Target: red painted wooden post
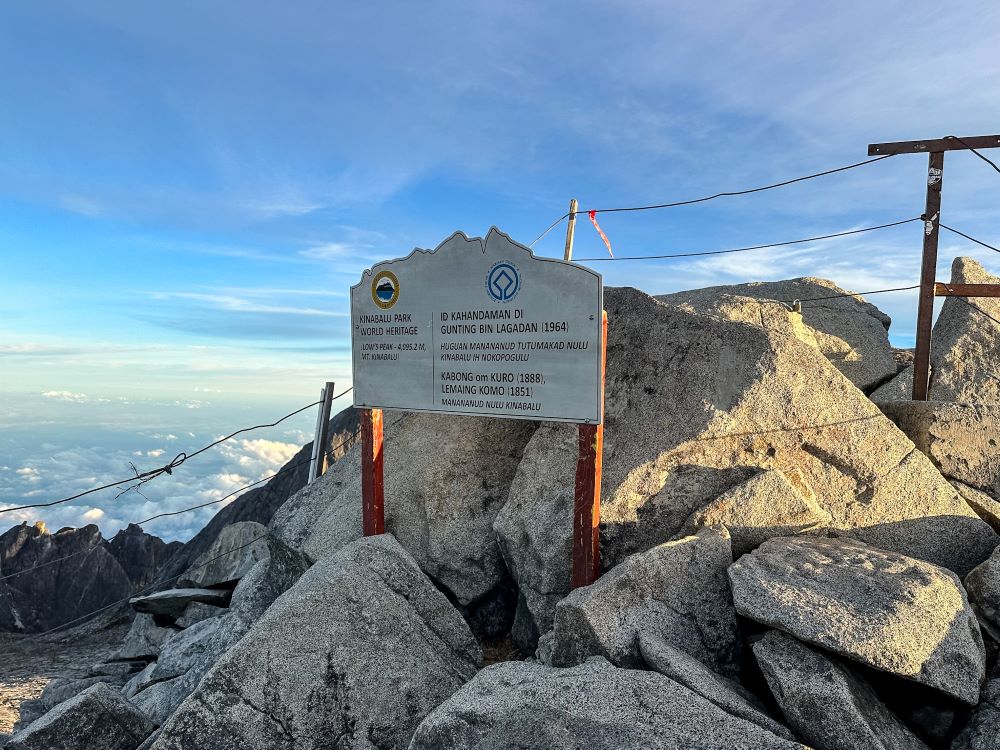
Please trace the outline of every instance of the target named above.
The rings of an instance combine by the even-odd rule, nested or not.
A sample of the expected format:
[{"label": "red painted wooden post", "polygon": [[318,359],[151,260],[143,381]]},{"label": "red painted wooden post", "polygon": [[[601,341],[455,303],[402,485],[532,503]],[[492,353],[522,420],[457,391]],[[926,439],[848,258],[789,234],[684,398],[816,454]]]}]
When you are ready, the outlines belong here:
[{"label": "red painted wooden post", "polygon": [[362,469],[362,514],[363,536],[371,536],[381,534],[385,532],[384,507],[383,469],[383,414],[381,409],[363,409],[361,413]]},{"label": "red painted wooden post", "polygon": [[597,579],[600,565],[599,537],[600,503],[604,425],[603,412],[607,333],[607,312],[602,312],[601,390],[602,420],[599,424],[579,424],[579,451],[576,469],[574,501],[574,520],[571,588],[590,585]]}]

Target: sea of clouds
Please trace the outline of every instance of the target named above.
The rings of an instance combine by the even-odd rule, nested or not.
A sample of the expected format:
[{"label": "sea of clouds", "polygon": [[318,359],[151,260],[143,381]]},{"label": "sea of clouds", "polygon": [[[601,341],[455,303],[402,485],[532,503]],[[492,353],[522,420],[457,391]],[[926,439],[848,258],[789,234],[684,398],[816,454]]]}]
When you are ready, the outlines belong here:
[{"label": "sea of clouds", "polygon": [[0,533],[18,523],[43,521],[50,530],[96,524],[107,539],[129,524],[158,514],[218,500],[237,491],[233,497],[195,511],[152,521],[143,528],[167,540],[186,540],[202,528],[215,513],[238,496],[240,488],[274,474],[311,438],[316,416],[314,408],[277,426],[245,433],[194,458],[167,474],[122,493],[123,487],[103,490],[61,505],[10,511],[12,507],[50,502],[134,474],[163,466],[181,452],[189,453],[242,427],[272,421],[302,405],[275,400],[264,402],[219,401],[215,394],[196,393],[196,398],[175,399],[95,396],[71,391],[45,391],[32,394],[5,394],[0,409]]}]

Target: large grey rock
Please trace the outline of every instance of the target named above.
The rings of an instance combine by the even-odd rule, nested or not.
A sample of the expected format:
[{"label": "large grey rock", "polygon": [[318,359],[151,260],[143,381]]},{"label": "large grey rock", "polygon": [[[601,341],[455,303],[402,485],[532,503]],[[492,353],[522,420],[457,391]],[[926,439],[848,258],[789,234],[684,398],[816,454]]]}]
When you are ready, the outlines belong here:
[{"label": "large grey rock", "polygon": [[883,704],[869,684],[843,664],[779,631],[771,631],[751,647],[771,691],[786,719],[799,736],[816,750],[927,750],[926,746]]},{"label": "large grey rock", "polygon": [[55,678],[48,683],[37,699],[25,700],[19,705],[19,720],[15,729],[23,729],[58,705],[78,695],[87,689],[100,683],[106,684],[110,687],[115,687],[125,682],[121,678],[104,675],[98,676],[92,675],[85,677],[71,677]]},{"label": "large grey rock", "polygon": [[[527,442],[536,426],[532,422],[419,414],[393,415],[384,430],[386,525],[427,574],[450,591],[462,606],[480,601],[502,582],[505,572],[492,528],[496,515],[507,499],[508,489]],[[307,497],[291,499],[289,507],[277,513],[271,528],[293,547],[305,521],[309,531],[300,548],[314,561],[331,555],[361,535],[360,452],[352,451],[322,480],[301,493]]]},{"label": "large grey rock", "polygon": [[970,601],[980,616],[986,620],[995,628],[1000,628],[1000,547],[998,547],[987,561],[978,566],[965,577],[964,584]]},{"label": "large grey rock", "polygon": [[303,554],[289,547],[270,533],[265,539],[267,546],[267,555],[250,569],[236,587],[233,592],[229,607],[230,613],[239,620],[239,637],[256,622],[278,597],[294,585],[309,566],[309,562]]},{"label": "large grey rock", "polygon": [[898,401],[907,401],[912,398],[913,388],[913,365],[911,364],[903,367],[896,376],[870,393],[869,398],[875,403],[880,405]]},{"label": "large grey rock", "polygon": [[175,625],[180,628],[186,628],[204,620],[227,613],[227,609],[197,602],[191,602],[184,610],[181,616],[175,621]]},{"label": "large grey rock", "polygon": [[129,600],[130,605],[139,613],[146,613],[159,616],[168,620],[174,620],[181,615],[187,606],[193,602],[200,602],[220,606],[227,606],[232,592],[225,590],[194,588],[183,588],[181,589],[171,589],[144,596],[135,597]]},{"label": "large grey rock", "polygon": [[81,750],[135,750],[155,729],[150,719],[118,693],[101,682],[57,706],[45,715],[14,735],[6,744],[6,750]]},{"label": "large grey rock", "polygon": [[197,686],[201,676],[196,671],[192,671],[170,679],[151,683],[142,690],[134,695],[131,700],[141,710],[158,726],[162,726]]},{"label": "large grey rock", "polygon": [[155,668],[155,662],[147,665],[143,670],[136,674],[122,687],[121,691],[123,696],[128,699],[132,699],[135,695],[152,683],[152,673]]},{"label": "large grey rock", "polygon": [[[935,465],[943,475],[1000,498],[1000,404],[961,404],[938,401],[904,401],[881,405],[882,409]],[[995,370],[1000,374],[1000,363]]]},{"label": "large grey rock", "polygon": [[507,566],[519,587],[519,598],[512,636],[524,652],[532,651],[539,636],[552,628],[557,603],[569,593],[572,546],[575,471],[578,452],[578,430],[575,425],[542,423],[530,439],[511,485],[509,499],[494,521],[494,529]]},{"label": "large grey rock", "polygon": [[191,568],[178,581],[179,587],[202,588],[231,584],[240,579],[260,560],[267,556],[268,550],[266,539],[267,527],[251,520],[232,524],[224,527],[212,545],[194,560]]},{"label": "large grey rock", "polygon": [[[868,389],[895,375],[897,368],[888,336],[891,319],[859,295],[803,303],[801,316],[822,354],[860,389]],[[740,297],[776,301],[788,304],[796,300],[850,293],[828,280],[811,277],[795,279],[712,287],[658,296],[658,300],[697,312],[720,313],[719,302],[732,297]]]},{"label": "large grey rock", "polygon": [[232,615],[205,620],[183,630],[177,632],[163,643],[160,654],[151,676],[153,681],[161,681],[182,675],[193,669],[199,669],[203,675],[226,650],[233,640],[233,627],[236,619]]},{"label": "large grey rock", "polygon": [[984,492],[960,482],[949,480],[972,510],[996,531],[1000,532],[1000,502]]},{"label": "large grey rock", "polygon": [[790,731],[767,714],[757,699],[737,682],[721,676],[688,654],[668,644],[658,637],[642,632],[639,639],[640,651],[644,661],[649,668],[671,679],[710,701],[726,712],[754,723],[777,735],[793,741],[794,737]]},{"label": "large grey rock", "polygon": [[732,556],[729,534],[719,526],[701,530],[698,535],[663,544],[630,557],[589,586],[577,588],[557,605],[553,632],[552,661],[553,666],[570,666],[582,663],[590,656],[603,656],[616,666],[639,667],[643,665],[639,644],[639,633],[650,634],[688,653],[721,673],[734,676],[738,673],[738,636],[736,615],[726,575]]},{"label": "large grey rock", "polygon": [[[819,506],[831,515],[831,528],[879,546],[948,567],[963,575],[988,556],[1000,537],[975,514],[914,444],[815,349],[797,336],[788,312],[769,304],[764,326],[693,314],[662,304],[636,290],[608,288],[604,291],[609,320],[601,521],[602,560],[605,568],[675,536],[693,514],[760,470],[780,470],[788,477],[801,476],[803,496],[813,493]],[[510,490],[508,504],[495,523],[504,553],[524,598],[518,621],[532,620],[540,633],[552,619],[554,602],[569,592],[571,520],[565,501],[572,491],[576,454],[568,426],[553,440],[558,427],[529,442]],[[761,319],[760,301],[748,300],[740,304],[752,305]]]},{"label": "large grey rock", "polygon": [[123,660],[142,659],[153,660],[159,655],[161,647],[164,641],[175,633],[175,629],[157,626],[153,614],[141,613],[136,615],[131,627],[120,648],[114,655],[114,659]]},{"label": "large grey rock", "polygon": [[330,747],[375,748],[405,748],[421,719],[475,674],[481,659],[481,650],[459,614],[391,535],[382,535],[352,543],[335,555],[318,562],[269,608],[252,630],[219,660],[177,711],[167,721],[153,746],[154,750],[223,746],[307,750]]},{"label": "large grey rock", "polygon": [[810,488],[800,480],[797,488],[781,471],[767,470],[757,474],[741,484],[725,492],[706,506],[691,515],[682,529],[681,535],[693,534],[699,529],[714,525],[726,526],[731,536],[733,557],[738,557],[754,549],[769,538],[819,531],[828,527],[832,520],[831,515],[817,504]]},{"label": "large grey rock", "polygon": [[728,571],[736,609],[742,615],[869,666],[929,686],[974,705],[985,673],[985,650],[975,616],[955,573],[931,564],[849,540],[797,537],[773,539],[734,563]]},{"label": "large grey rock", "polygon": [[475,678],[436,709],[421,725],[414,738],[409,750],[507,750],[513,748],[559,750],[649,750],[671,748],[690,750],[726,750],[805,749],[802,745],[776,735],[751,722],[725,712],[715,704],[656,672],[619,669],[598,656],[581,665],[563,670],[522,662],[497,663],[481,671]]},{"label": "large grey rock", "polygon": [[961,733],[956,737],[952,745],[952,750],[996,750],[1000,744],[1000,672],[985,683],[979,704],[973,711],[968,723]]},{"label": "large grey rock", "polygon": [[123,685],[133,674],[141,671],[147,666],[148,661],[145,657],[125,660],[115,660],[107,662],[102,662],[92,665],[87,674],[89,676],[108,678],[110,680],[121,680]]}]

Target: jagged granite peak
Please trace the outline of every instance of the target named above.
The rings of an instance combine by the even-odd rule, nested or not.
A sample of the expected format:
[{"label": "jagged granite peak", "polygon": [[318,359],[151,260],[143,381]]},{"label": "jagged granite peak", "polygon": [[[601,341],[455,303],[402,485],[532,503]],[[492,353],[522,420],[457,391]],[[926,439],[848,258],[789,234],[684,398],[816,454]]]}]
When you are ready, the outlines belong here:
[{"label": "jagged granite peak", "polygon": [[137,587],[149,584],[158,579],[161,568],[183,545],[180,541],[168,543],[156,536],[149,534],[136,524],[129,524],[126,528],[119,531],[107,544],[109,550],[125,571],[132,584]]},{"label": "jagged granite peak", "polygon": [[0,568],[5,576],[21,573],[4,581],[8,615],[0,615],[0,623],[10,622],[14,629],[29,632],[38,632],[54,628],[131,595],[133,586],[125,570],[109,550],[96,525],[88,525],[78,529],[64,528],[52,535],[41,525],[23,523],[0,535]]}]

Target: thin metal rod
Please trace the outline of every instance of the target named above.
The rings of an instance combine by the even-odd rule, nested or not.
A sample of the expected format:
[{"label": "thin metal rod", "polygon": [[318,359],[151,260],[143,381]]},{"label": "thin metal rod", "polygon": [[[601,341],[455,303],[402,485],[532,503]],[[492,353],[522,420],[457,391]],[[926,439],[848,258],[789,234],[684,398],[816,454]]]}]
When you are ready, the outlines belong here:
[{"label": "thin metal rod", "polygon": [[578,200],[574,198],[570,200],[569,209],[567,231],[564,253],[564,261],[572,261],[573,246],[575,231],[576,216],[578,208]]},{"label": "thin metal rod", "polygon": [[320,447],[316,463],[317,478],[325,473],[329,463],[329,457],[328,446],[330,438],[329,427],[335,390],[335,382],[327,382],[325,388],[325,395],[321,413],[320,436]]},{"label": "thin metal rod", "polygon": [[323,420],[323,409],[326,393],[325,387],[320,390],[319,404],[314,432],[314,438],[311,455],[310,464],[308,470],[308,479],[307,483],[310,484],[317,478],[317,467],[320,445]]}]

